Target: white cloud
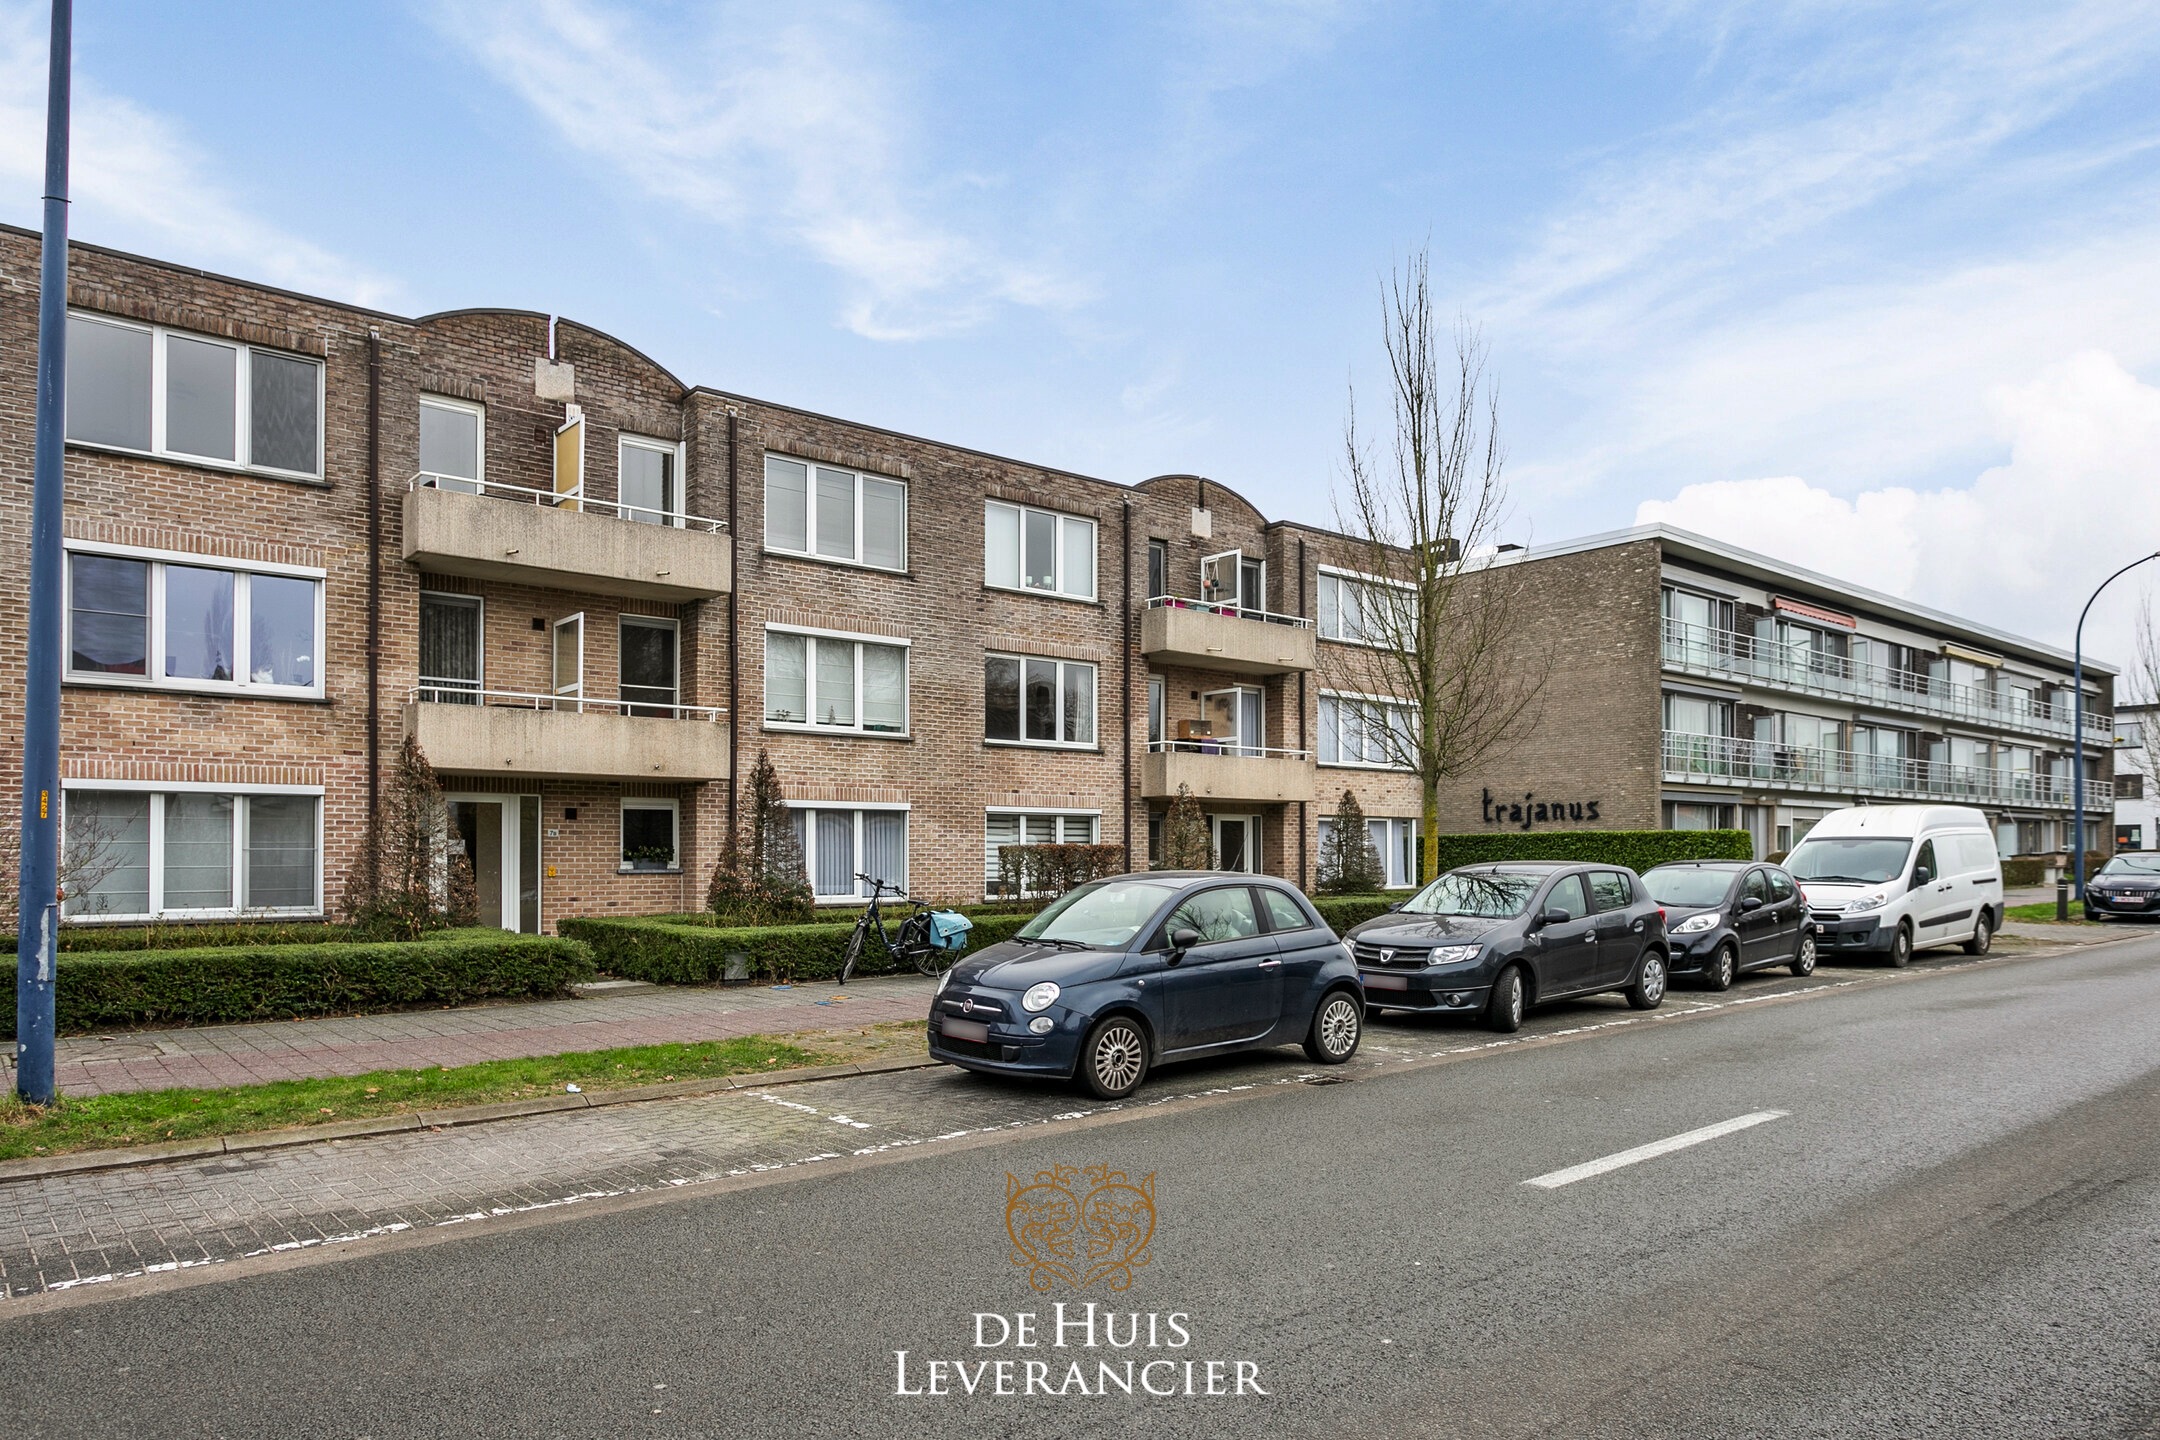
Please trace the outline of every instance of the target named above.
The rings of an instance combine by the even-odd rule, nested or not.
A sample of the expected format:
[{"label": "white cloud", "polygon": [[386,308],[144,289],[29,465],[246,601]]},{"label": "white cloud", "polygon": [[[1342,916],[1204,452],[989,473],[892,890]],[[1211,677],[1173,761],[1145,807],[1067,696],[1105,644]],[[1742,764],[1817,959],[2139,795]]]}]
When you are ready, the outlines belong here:
[{"label": "white cloud", "polygon": [[[400,293],[397,283],[303,238],[262,217],[218,175],[216,165],[170,119],[109,92],[82,72],[79,56],[72,88],[70,237],[122,247],[365,305],[389,306]],[[48,54],[47,7],[41,4],[0,3],[0,179],[19,194],[42,194]],[[32,208],[20,217],[33,227],[42,224],[41,212]]]},{"label": "white cloud", "polygon": [[697,31],[658,34],[587,0],[470,0],[443,13],[442,26],[573,148],[695,216],[798,244],[848,280],[844,323],[871,339],[898,339],[957,330],[981,322],[1000,304],[1054,308],[1077,301],[1082,289],[1050,266],[1013,260],[939,209],[975,182],[958,176],[942,185],[915,174],[912,99],[897,77],[905,71],[906,36],[880,9],[867,3],[826,5],[809,14],[796,7],[726,6]]},{"label": "white cloud", "polygon": [[[2080,607],[2093,586],[2119,565],[2160,549],[2160,508],[2154,470],[2160,451],[2160,388],[2141,382],[2106,352],[2089,351],[2044,367],[2020,385],[1999,387],[1989,399],[1996,433],[2008,443],[2009,460],[1979,474],[1968,486],[1926,490],[1890,486],[1843,497],[1792,475],[1685,485],[1670,499],[1643,502],[1636,523],[1667,522],[2018,633],[2068,647]],[[2085,636],[2087,652],[2124,665],[2134,656],[2134,614],[2150,586],[2134,573],[2096,605]]]}]

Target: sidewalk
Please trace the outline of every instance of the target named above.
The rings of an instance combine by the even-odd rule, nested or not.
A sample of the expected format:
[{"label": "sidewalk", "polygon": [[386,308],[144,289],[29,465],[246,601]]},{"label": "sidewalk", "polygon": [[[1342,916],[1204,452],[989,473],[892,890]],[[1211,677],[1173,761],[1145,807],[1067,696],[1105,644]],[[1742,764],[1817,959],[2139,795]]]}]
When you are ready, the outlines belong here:
[{"label": "sidewalk", "polygon": [[[278,1080],[363,1074],[374,1070],[444,1066],[649,1044],[719,1040],[748,1035],[853,1027],[924,1018],[934,980],[912,976],[859,978],[843,989],[827,982],[789,987],[662,987],[629,982],[603,982],[568,1000],[504,1003],[385,1014],[206,1027],[126,1031],[60,1039],[56,1057],[56,1083],[63,1094],[86,1095],[190,1086],[231,1086]],[[13,1089],[13,1047],[9,1045],[0,1074]]]}]

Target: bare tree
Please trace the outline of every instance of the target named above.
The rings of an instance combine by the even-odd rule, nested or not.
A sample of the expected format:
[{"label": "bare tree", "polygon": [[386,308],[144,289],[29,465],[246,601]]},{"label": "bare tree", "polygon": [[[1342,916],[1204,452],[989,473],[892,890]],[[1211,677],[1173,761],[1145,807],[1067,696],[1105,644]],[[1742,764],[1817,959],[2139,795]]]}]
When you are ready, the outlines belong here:
[{"label": "bare tree", "polygon": [[[2117,693],[2117,709],[2124,704],[2160,705],[2160,622],[2156,622],[2152,598],[2149,593],[2142,602],[2136,623],[2136,653],[2131,673],[2118,686],[2128,694]],[[2160,793],[2160,728],[2155,725],[2160,715],[2143,716],[2140,732],[2141,744],[2128,756],[2139,772],[2148,794]]]},{"label": "bare tree", "polygon": [[1338,717],[1364,755],[1413,772],[1421,791],[1421,879],[1438,869],[1438,792],[1518,732],[1550,672],[1551,650],[1522,626],[1523,568],[1493,563],[1492,551],[1508,512],[1497,401],[1486,374],[1484,344],[1475,328],[1461,321],[1446,335],[1434,317],[1426,253],[1412,255],[1382,288],[1391,432],[1377,460],[1359,430],[1354,389],[1345,424],[1345,482],[1334,497],[1338,528],[1352,541],[1349,561],[1367,580],[1338,579],[1321,594],[1322,633],[1356,642],[1320,646],[1322,684],[1339,694],[1387,698],[1398,704],[1338,701]]},{"label": "bare tree", "polygon": [[[71,810],[63,810],[63,835],[57,875],[64,916],[98,912],[103,908],[96,892],[120,868],[128,856],[119,846],[120,835],[99,815]],[[20,823],[11,816],[0,822],[0,933],[15,934],[18,928],[20,892],[19,870],[20,848]]]}]

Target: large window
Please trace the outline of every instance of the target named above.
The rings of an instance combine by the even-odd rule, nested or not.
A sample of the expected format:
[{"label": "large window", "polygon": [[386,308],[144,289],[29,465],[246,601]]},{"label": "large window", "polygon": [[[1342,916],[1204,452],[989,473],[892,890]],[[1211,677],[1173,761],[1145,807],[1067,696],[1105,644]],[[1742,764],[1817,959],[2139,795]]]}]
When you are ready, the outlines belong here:
[{"label": "large window", "polygon": [[1096,739],[1096,666],[1079,662],[991,654],[985,661],[985,739],[1005,743],[1092,747]]},{"label": "large window", "polygon": [[906,734],[908,723],[908,665],[906,645],[812,632],[768,629],[766,644],[766,725],[886,736]]},{"label": "large window", "polygon": [[766,459],[765,545],[768,550],[895,571],[906,569],[907,492],[904,483],[838,467],[768,455]]},{"label": "large window", "polygon": [[68,891],[64,912],[73,919],[142,919],[320,913],[320,793],[233,792],[207,789],[157,791],[70,788],[66,791],[63,821]]},{"label": "large window", "polygon": [[624,615],[619,618],[619,698],[630,703],[625,713],[635,716],[669,718],[679,714],[678,624],[673,620]]},{"label": "large window", "polygon": [[1086,600],[1095,599],[1096,524],[1091,520],[989,500],[985,512],[985,583],[991,587],[1022,590]]},{"label": "large window", "polygon": [[680,477],[680,448],[674,443],[624,435],[619,440],[618,500],[621,518],[635,522],[679,526],[684,524],[684,508]]},{"label": "large window", "polygon": [[792,808],[795,837],[801,847],[814,896],[819,902],[851,900],[869,895],[871,887],[853,878],[862,873],[904,890],[907,882],[907,811],[903,809],[838,808],[811,805]]},{"label": "large window", "polygon": [[1323,694],[1318,701],[1319,763],[1328,765],[1406,768],[1415,751],[1416,709],[1408,704],[1384,700]]},{"label": "large window", "polygon": [[419,669],[420,699],[427,702],[477,704],[484,685],[484,603],[481,597],[422,591],[420,599]]},{"label": "large window", "polygon": [[641,799],[627,798],[621,801],[620,846],[620,870],[626,872],[674,872],[680,869],[678,842],[679,804],[675,799]]},{"label": "large window", "polygon": [[316,360],[224,340],[76,313],[68,319],[66,437],[70,441],[313,478],[321,476],[322,365]]},{"label": "large window", "polygon": [[[1418,837],[1419,821],[1413,818],[1368,818],[1366,823],[1370,843],[1381,859],[1385,886],[1389,888],[1407,888],[1416,885],[1419,871]],[[1334,817],[1322,816],[1318,822],[1319,853],[1326,854],[1337,822]]]},{"label": "large window", "polygon": [[467,493],[480,493],[484,476],[484,408],[479,404],[433,396],[422,396],[419,403],[419,455],[421,480],[438,488]]},{"label": "large window", "polygon": [[68,555],[68,678],[77,681],[161,686],[189,690],[315,697],[321,695],[322,582],[318,572],[237,570],[185,558],[135,552],[74,549]]},{"label": "large window", "polygon": [[1414,593],[1404,587],[1382,581],[1321,570],[1317,585],[1318,631],[1321,638],[1348,643],[1377,645],[1390,643],[1392,637],[1411,632],[1409,608],[1415,604]]},{"label": "large window", "polygon": [[986,812],[985,837],[985,896],[1010,898],[1002,874],[1000,851],[1007,846],[1061,844],[1091,844],[1097,841],[1099,818],[1098,813],[991,809]]}]

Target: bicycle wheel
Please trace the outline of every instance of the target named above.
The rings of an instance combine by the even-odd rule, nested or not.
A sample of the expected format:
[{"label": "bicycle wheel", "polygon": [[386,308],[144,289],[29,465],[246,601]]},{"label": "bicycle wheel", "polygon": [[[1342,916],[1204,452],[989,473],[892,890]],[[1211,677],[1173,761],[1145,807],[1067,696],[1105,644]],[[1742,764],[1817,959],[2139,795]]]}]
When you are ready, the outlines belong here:
[{"label": "bicycle wheel", "polygon": [[893,946],[896,958],[908,961],[923,975],[934,976],[942,972],[939,963],[940,954],[930,941],[930,921],[927,912],[917,912],[906,919],[898,929]]},{"label": "bicycle wheel", "polygon": [[839,977],[839,982],[843,987],[847,982],[862,954],[865,944],[868,925],[865,919],[859,922],[850,936]]}]

